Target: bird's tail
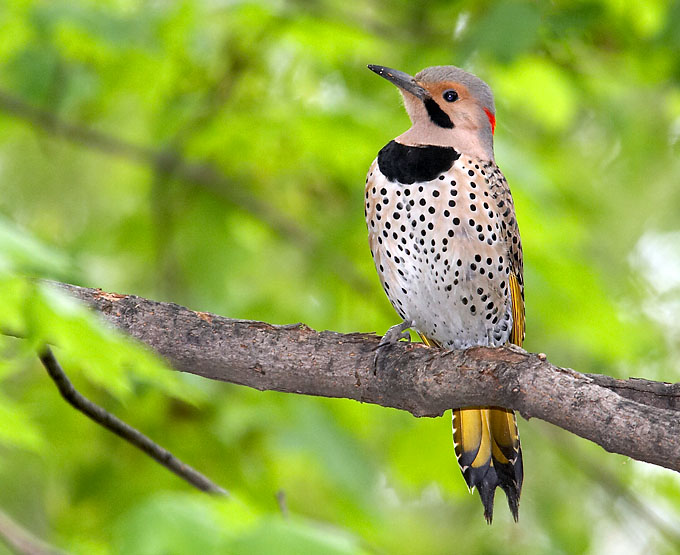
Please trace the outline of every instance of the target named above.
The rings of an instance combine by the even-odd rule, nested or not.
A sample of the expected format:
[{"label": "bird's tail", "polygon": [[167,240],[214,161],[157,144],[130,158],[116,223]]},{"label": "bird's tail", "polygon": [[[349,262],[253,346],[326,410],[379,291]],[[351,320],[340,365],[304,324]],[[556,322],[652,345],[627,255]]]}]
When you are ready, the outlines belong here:
[{"label": "bird's tail", "polygon": [[520,495],[523,477],[522,455],[516,419],[513,411],[498,407],[474,407],[453,410],[453,435],[455,452],[466,483],[471,490],[477,488],[484,508],[484,515],[488,523],[492,522],[494,497],[496,487],[500,487],[505,491],[512,516],[517,522]]},{"label": "bird's tail", "polygon": [[[460,409],[453,409],[453,436],[455,453],[464,478],[471,491],[476,488],[479,493],[484,509],[484,515],[488,523],[492,523],[495,488],[500,487],[505,492],[513,518],[517,522],[523,475],[522,454],[516,418],[513,411],[499,407],[471,407]],[[437,342],[420,334],[422,341],[429,346],[440,346]]]}]

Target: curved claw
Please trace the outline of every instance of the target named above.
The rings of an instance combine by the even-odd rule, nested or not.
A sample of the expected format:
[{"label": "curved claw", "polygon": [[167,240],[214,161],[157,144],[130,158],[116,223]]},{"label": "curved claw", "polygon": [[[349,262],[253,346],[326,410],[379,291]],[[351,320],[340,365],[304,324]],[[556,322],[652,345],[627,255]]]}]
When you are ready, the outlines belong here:
[{"label": "curved claw", "polygon": [[378,360],[382,348],[396,344],[403,339],[410,343],[411,339],[410,333],[407,330],[415,324],[415,321],[405,320],[400,323],[389,328],[382,338],[375,350],[376,352],[374,358],[374,374],[377,374]]}]

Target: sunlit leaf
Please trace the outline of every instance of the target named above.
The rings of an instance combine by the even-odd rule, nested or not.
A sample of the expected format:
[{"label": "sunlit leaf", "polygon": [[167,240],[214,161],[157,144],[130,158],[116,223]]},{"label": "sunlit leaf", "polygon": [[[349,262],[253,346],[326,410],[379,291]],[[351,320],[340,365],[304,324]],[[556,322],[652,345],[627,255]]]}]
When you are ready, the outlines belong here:
[{"label": "sunlit leaf", "polygon": [[27,449],[38,452],[44,445],[44,438],[41,432],[31,419],[26,410],[19,404],[0,394],[0,421],[2,424],[0,427],[0,444]]}]

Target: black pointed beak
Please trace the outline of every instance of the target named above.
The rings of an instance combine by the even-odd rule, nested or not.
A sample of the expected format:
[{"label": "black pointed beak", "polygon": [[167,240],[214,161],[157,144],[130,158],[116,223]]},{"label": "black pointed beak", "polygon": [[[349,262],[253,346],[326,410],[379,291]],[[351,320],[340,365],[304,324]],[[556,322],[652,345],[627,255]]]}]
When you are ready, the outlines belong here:
[{"label": "black pointed beak", "polygon": [[417,83],[414,77],[404,72],[382,66],[369,64],[367,68],[389,81],[401,89],[413,95],[422,100],[425,100],[432,97],[431,96],[426,89],[425,89]]}]

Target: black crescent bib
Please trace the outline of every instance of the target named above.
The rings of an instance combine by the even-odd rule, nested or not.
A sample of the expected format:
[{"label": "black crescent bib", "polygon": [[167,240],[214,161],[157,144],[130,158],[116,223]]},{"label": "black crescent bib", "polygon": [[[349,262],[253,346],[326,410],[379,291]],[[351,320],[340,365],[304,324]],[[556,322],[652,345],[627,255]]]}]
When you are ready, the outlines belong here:
[{"label": "black crescent bib", "polygon": [[378,157],[378,165],[381,172],[389,181],[405,184],[412,184],[416,182],[427,182],[435,179],[441,174],[449,170],[455,161],[460,157],[460,153],[451,147],[434,146],[430,145],[418,146],[407,146],[393,140],[380,150]]}]

